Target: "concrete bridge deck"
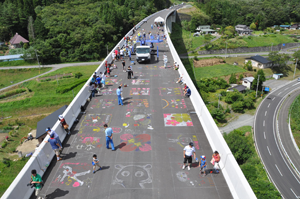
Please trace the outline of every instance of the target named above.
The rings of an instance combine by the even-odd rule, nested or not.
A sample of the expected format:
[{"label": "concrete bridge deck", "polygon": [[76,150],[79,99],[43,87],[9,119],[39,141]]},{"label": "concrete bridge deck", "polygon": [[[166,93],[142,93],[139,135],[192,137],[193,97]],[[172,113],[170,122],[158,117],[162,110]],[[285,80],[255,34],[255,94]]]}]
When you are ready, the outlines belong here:
[{"label": "concrete bridge deck", "polygon": [[[151,62],[132,65],[135,78],[130,80],[122,70],[121,62],[117,62],[118,69],[114,69],[111,74],[119,76],[107,78],[107,89],[103,89],[101,94],[92,99],[87,106],[86,114],[81,117],[79,122],[72,131],[72,135],[64,141],[63,160],[59,162],[53,160],[44,177],[45,185],[42,190],[47,199],[58,198],[71,199],[93,199],[97,198],[118,199],[147,199],[162,198],[166,199],[181,198],[202,198],[225,199],[233,198],[222,174],[209,174],[204,177],[200,175],[199,168],[192,167],[190,171],[182,170],[183,154],[183,149],[190,141],[194,142],[197,156],[200,160],[200,155],[206,155],[207,159],[208,169],[212,168],[210,161],[213,150],[210,146],[196,114],[190,113],[195,110],[189,98],[183,98],[183,86],[176,83],[179,73],[171,68],[164,69],[162,58],[164,52],[168,57],[169,61],[168,66],[173,65],[173,59],[165,42],[153,45],[159,47],[160,53],[160,61],[156,61],[155,55]],[[114,129],[113,137],[116,150],[106,149],[105,143],[104,122]],[[129,86],[123,88],[124,106],[119,106],[117,101],[116,90],[120,82]],[[92,154],[97,154],[103,170],[92,173]],[[156,34],[157,30],[151,30],[150,25],[157,16],[154,16],[141,26],[146,30]],[[164,18],[167,13],[167,10],[159,15]],[[131,65],[126,57],[126,66]]]}]

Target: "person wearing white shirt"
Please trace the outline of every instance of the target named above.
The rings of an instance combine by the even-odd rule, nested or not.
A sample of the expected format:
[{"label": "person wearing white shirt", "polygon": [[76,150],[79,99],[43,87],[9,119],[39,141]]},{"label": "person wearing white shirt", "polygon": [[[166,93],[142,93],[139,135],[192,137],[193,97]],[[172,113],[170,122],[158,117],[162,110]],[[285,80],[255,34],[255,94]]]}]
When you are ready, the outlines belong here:
[{"label": "person wearing white shirt", "polygon": [[183,150],[184,163],[182,169],[185,169],[187,161],[188,163],[188,170],[190,170],[190,165],[192,162],[192,155],[194,155],[194,159],[196,159],[196,155],[194,145],[191,141],[189,144],[190,145],[185,146],[185,148]]}]

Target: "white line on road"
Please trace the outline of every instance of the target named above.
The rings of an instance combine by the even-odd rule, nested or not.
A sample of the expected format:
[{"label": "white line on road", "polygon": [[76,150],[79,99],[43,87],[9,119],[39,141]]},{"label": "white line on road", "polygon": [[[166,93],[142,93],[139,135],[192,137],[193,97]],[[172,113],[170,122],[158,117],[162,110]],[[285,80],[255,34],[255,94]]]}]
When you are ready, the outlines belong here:
[{"label": "white line on road", "polygon": [[287,89],[283,89],[286,90],[290,88],[285,88]]},{"label": "white line on road", "polygon": [[267,147],[268,151],[271,157],[271,153],[268,146]]},{"label": "white line on road", "polygon": [[265,117],[267,115],[267,111],[265,111]]},{"label": "white line on road", "polygon": [[283,92],[279,92],[278,95],[279,95]]},{"label": "white line on road", "polygon": [[290,188],[290,189],[297,199],[299,199],[300,197],[296,195],[294,191]]},{"label": "white line on road", "polygon": [[300,82],[297,83],[291,86],[296,86],[294,85],[300,84]]},{"label": "white line on road", "polygon": [[264,139],[266,139],[266,136],[264,131]]},{"label": "white line on road", "polygon": [[269,102],[268,109],[270,105],[270,104]]},{"label": "white line on road", "polygon": [[275,166],[280,174],[282,176],[283,176],[276,164],[275,165]]},{"label": "white line on road", "polygon": [[275,100],[275,96],[272,100],[272,101]]},{"label": "white line on road", "polygon": [[265,126],[265,119],[263,122],[263,126]]}]

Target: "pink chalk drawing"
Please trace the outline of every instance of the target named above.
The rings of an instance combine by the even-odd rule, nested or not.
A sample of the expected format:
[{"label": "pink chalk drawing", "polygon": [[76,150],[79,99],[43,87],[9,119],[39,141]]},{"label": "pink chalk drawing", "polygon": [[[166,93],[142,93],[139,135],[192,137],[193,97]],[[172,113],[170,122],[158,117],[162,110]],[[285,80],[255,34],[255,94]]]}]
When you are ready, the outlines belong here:
[{"label": "pink chalk drawing", "polygon": [[94,144],[100,142],[100,138],[94,137],[85,137],[82,142],[82,143],[87,144],[85,143],[89,142]]},{"label": "pink chalk drawing", "polygon": [[130,95],[150,95],[150,88],[131,88],[130,93]]},{"label": "pink chalk drawing", "polygon": [[108,108],[113,108],[117,103],[117,99],[103,99],[103,102],[101,99],[102,103],[101,106],[103,109]]},{"label": "pink chalk drawing", "polygon": [[136,135],[128,134],[124,134],[120,136],[121,140],[122,143],[119,145],[123,146],[119,149],[122,151],[126,152],[135,151],[139,151],[146,152],[152,150],[151,144],[150,139],[151,141],[151,136],[148,134],[142,134]]},{"label": "pink chalk drawing", "polygon": [[118,82],[118,79],[106,79],[105,84],[107,85],[111,85],[118,84],[119,80]]},{"label": "pink chalk drawing", "polygon": [[164,122],[165,126],[193,126],[193,124],[190,115],[186,113],[174,113],[170,114],[164,114]]},{"label": "pink chalk drawing", "polygon": [[112,114],[109,114],[104,113],[100,114],[90,114],[86,115],[80,124],[79,134],[90,132],[88,133],[94,133],[98,132],[102,129],[104,124],[109,124],[111,120]]},{"label": "pink chalk drawing", "polygon": [[122,128],[120,127],[111,127],[113,131],[114,134],[118,134],[122,132]]},{"label": "pink chalk drawing", "polygon": [[180,87],[168,87],[170,88],[159,87],[159,91],[161,96],[183,96],[183,93]]},{"label": "pink chalk drawing", "polygon": [[166,105],[163,108],[163,109],[168,108],[184,109],[186,108],[186,105],[184,99],[172,99],[170,100],[162,99],[165,103],[166,101]]},{"label": "pink chalk drawing", "polygon": [[[131,111],[129,111],[126,113],[123,125],[126,128],[131,127],[129,128],[135,127],[139,127],[153,130],[151,123],[151,114],[150,114],[146,111],[144,111],[140,109],[134,109]],[[130,108],[129,110],[131,110]]]},{"label": "pink chalk drawing", "polygon": [[149,79],[136,79],[132,80],[132,85],[149,85],[150,81]]},{"label": "pink chalk drawing", "polygon": [[104,95],[116,95],[116,92],[117,88],[112,88],[114,89],[109,88],[107,89],[101,90],[101,94]]}]

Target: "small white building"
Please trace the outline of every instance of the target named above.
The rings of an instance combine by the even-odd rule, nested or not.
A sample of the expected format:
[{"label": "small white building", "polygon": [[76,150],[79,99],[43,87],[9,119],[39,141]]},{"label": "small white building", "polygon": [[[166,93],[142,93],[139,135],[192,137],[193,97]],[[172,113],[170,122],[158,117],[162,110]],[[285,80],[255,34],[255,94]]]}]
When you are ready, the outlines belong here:
[{"label": "small white building", "polygon": [[198,26],[196,29],[196,31],[201,32],[203,34],[214,34],[216,31],[212,29],[210,29],[210,25],[200,25],[202,26]]},{"label": "small white building", "polygon": [[255,78],[253,77],[247,77],[243,78],[243,80],[242,85],[246,86],[249,90],[250,89],[252,85],[252,83]]},{"label": "small white building", "polygon": [[245,60],[245,64],[249,61],[251,61],[252,65],[252,67],[257,67],[255,68],[263,69],[267,68],[272,67],[272,61],[269,60],[261,56],[257,55],[255,56],[251,56],[253,57],[247,58]]}]

